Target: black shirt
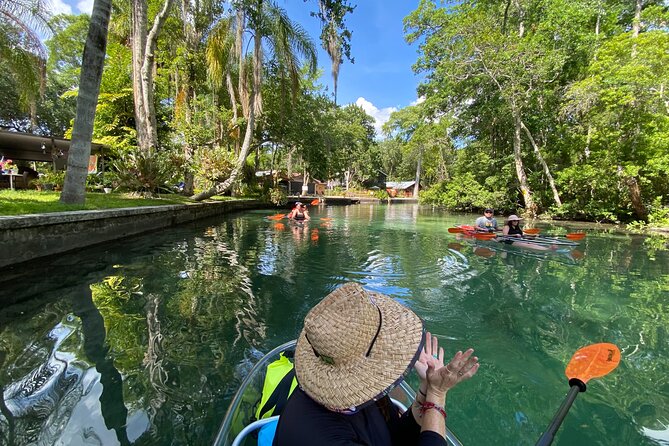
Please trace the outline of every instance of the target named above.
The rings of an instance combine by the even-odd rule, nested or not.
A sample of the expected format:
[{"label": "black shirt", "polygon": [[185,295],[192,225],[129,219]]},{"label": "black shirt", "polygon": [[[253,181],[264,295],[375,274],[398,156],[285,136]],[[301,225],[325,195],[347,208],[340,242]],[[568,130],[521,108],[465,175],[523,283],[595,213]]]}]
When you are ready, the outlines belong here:
[{"label": "black shirt", "polygon": [[[388,397],[366,407],[351,415],[333,412],[325,408],[310,398],[298,386],[288,400],[279,420],[273,446],[343,446],[347,445],[388,446],[412,445],[421,446],[447,446],[446,440],[434,431],[420,432],[420,426],[416,423],[410,410],[400,416],[398,409],[391,403]],[[389,421],[384,417],[382,406],[388,413]]]}]

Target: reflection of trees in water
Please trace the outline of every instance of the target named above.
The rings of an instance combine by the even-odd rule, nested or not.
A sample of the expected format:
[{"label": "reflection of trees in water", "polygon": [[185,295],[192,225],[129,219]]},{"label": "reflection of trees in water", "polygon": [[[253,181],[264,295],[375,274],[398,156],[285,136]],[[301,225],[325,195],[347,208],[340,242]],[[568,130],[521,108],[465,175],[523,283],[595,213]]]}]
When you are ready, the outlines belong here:
[{"label": "reflection of trees in water", "polygon": [[146,310],[146,317],[148,337],[146,351],[143,363],[147,370],[149,383],[153,390],[153,394],[149,399],[149,409],[150,419],[154,418],[167,399],[166,393],[169,391],[169,376],[163,365],[163,352],[162,345],[163,337],[160,320],[158,316],[161,300],[158,296],[153,295],[149,295],[147,299]]},{"label": "reflection of trees in water", "polygon": [[[93,364],[99,374],[102,387],[100,399],[101,411],[107,428],[116,430],[119,444],[129,444],[125,430],[127,411],[123,405],[122,380],[111,359],[106,354],[104,320],[92,302],[90,289],[86,284],[68,289],[65,295],[70,296],[77,319],[68,315],[53,329],[45,340],[53,346],[33,344],[14,360],[11,368],[21,370],[21,365],[41,361],[42,363],[7,386],[3,392],[2,414],[7,422],[7,430],[0,428],[6,444],[22,445],[35,443],[50,444],[56,443],[71,422],[71,417],[77,406],[83,403],[91,391],[91,387],[84,388],[84,375],[93,369],[86,370],[87,359]],[[88,428],[80,434],[87,438],[100,438],[93,428]],[[83,353],[80,349],[77,333],[83,334]],[[37,358],[48,348],[49,352],[46,360]]]},{"label": "reflection of trees in water", "polygon": [[[74,406],[81,397],[83,390],[81,384],[82,370],[59,357],[58,347],[75,331],[74,327],[61,324],[52,331],[49,340],[55,342],[44,362],[8,384],[3,391],[2,415],[4,419],[0,426],[6,425],[8,430],[0,435],[7,438],[7,444],[23,445],[39,442],[49,444],[55,442],[58,438],[61,428],[67,424]],[[43,352],[43,348],[27,348],[13,365],[34,363]]]}]

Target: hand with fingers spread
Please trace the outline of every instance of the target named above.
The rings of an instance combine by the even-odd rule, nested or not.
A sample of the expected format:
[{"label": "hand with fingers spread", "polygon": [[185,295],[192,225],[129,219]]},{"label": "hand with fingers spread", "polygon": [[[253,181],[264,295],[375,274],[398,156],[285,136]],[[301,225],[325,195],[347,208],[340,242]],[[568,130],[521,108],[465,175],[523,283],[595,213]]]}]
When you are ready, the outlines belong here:
[{"label": "hand with fingers spread", "polygon": [[464,352],[458,351],[447,365],[442,367],[436,367],[433,363],[428,363],[428,368],[426,374],[426,378],[428,386],[427,393],[438,397],[442,397],[452,388],[459,383],[472,377],[477,371],[479,367],[478,358],[473,355],[474,350],[470,348]]}]

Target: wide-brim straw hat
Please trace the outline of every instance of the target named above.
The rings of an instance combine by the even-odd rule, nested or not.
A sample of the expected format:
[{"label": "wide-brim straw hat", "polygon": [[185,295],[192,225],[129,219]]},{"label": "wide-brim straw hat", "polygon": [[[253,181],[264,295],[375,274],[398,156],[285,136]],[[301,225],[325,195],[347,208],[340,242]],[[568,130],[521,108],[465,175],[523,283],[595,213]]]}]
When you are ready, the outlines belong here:
[{"label": "wide-brim straw hat", "polygon": [[418,357],[423,344],[423,321],[409,309],[385,295],[364,290],[359,284],[347,283],[330,293],[307,314],[302,331],[298,339],[295,354],[295,370],[299,385],[310,397],[328,409],[341,412],[358,410],[366,403],[380,399],[405,377],[410,371]]},{"label": "wide-brim straw hat", "polygon": [[517,216],[512,214],[507,219],[507,221],[521,221],[522,219]]}]

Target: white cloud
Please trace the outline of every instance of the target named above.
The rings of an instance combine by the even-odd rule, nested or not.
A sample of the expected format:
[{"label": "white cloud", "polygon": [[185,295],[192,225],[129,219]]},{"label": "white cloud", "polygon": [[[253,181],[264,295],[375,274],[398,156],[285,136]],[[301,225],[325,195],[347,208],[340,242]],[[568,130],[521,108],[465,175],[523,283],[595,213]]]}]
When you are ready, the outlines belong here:
[{"label": "white cloud", "polygon": [[425,96],[422,96],[418,98],[410,103],[411,106],[414,106],[424,102],[426,100]]},{"label": "white cloud", "polygon": [[50,8],[52,12],[53,15],[64,14],[72,14],[72,10],[71,6],[67,4],[62,0],[52,0],[50,3]]},{"label": "white cloud", "polygon": [[390,115],[394,112],[398,110],[396,107],[387,107],[379,109],[374,104],[362,97],[360,97],[356,100],[355,104],[360,107],[368,114],[375,119],[375,128],[378,136],[382,136],[382,127],[389,119]]},{"label": "white cloud", "polygon": [[82,0],[77,3],[77,7],[80,12],[83,13],[90,15],[92,14],[93,4],[94,4],[94,0]]}]

